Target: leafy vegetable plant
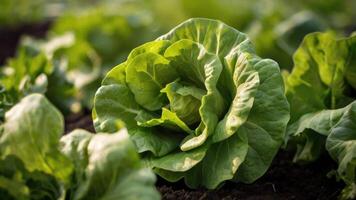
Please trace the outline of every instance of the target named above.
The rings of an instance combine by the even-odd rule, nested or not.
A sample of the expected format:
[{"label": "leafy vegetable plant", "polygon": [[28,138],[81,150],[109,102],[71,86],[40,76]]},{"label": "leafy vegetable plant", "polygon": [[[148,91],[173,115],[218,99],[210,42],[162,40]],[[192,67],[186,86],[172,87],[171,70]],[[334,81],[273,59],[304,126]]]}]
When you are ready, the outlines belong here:
[{"label": "leafy vegetable plant", "polygon": [[150,170],[143,168],[135,149],[124,129],[114,134],[99,133],[95,135],[83,130],[76,130],[60,138],[64,131],[62,114],[41,94],[31,94],[23,99],[6,113],[5,122],[0,129],[0,193],[1,199],[54,199],[58,200],[87,199],[159,199],[159,195],[154,188],[155,176]]},{"label": "leafy vegetable plant", "polygon": [[[71,61],[79,61],[69,53],[75,53],[85,47],[90,46],[92,50],[100,57],[103,66],[102,67],[107,69],[118,62],[123,61],[130,51],[131,49],[153,37],[154,30],[152,26],[153,19],[149,12],[143,9],[138,5],[127,5],[123,4],[124,5],[116,6],[113,9],[108,6],[98,6],[94,8],[86,9],[75,12],[69,12],[57,19],[49,33],[55,35],[61,35],[70,32],[74,34],[77,44],[75,44],[75,48],[71,48],[67,54]],[[121,12],[117,12],[120,8]]]},{"label": "leafy vegetable plant", "polygon": [[[78,95],[85,108],[91,109],[93,104],[93,100],[95,92],[100,85],[100,82],[109,69],[117,63],[123,61],[128,54],[130,50],[147,40],[152,38],[153,32],[149,28],[152,23],[152,18],[149,13],[143,11],[139,6],[122,5],[120,6],[114,6],[114,9],[111,9],[107,6],[99,6],[79,12],[70,12],[60,17],[54,24],[50,31],[50,35],[55,36],[71,33],[74,39],[72,45],[68,48],[63,49],[56,54],[56,56],[67,62],[67,76],[78,90]],[[120,13],[116,11],[120,9]]]},{"label": "leafy vegetable plant", "polygon": [[347,186],[343,191],[341,197],[345,199],[352,199],[356,197],[355,173],[356,167],[356,100],[355,96],[356,86],[356,37],[354,36],[342,39],[336,39],[332,33],[314,33],[306,37],[294,56],[295,65],[293,70],[286,80],[287,90],[286,94],[291,106],[291,120],[287,131],[287,135],[291,143],[297,144],[297,151],[294,160],[300,162],[309,162],[317,159],[322,152],[326,149],[332,158],[337,161],[339,165],[337,173],[340,178],[345,181]]},{"label": "leafy vegetable plant", "polygon": [[[127,13],[119,12],[102,6],[85,10],[84,12],[67,14],[58,18],[49,32],[47,39],[36,39],[28,37],[23,38],[20,44],[17,56],[9,60],[5,67],[0,70],[0,84],[2,87],[0,91],[0,97],[5,101],[0,103],[0,120],[3,120],[4,112],[23,97],[34,92],[39,92],[45,94],[47,98],[57,106],[63,113],[78,112],[83,108],[91,109],[95,92],[99,86],[102,78],[113,64],[120,62],[127,56],[130,50],[148,38],[152,38],[153,32],[148,28],[152,21],[149,14],[133,6],[123,5],[121,7],[126,9]],[[59,95],[64,98],[58,98]]]},{"label": "leafy vegetable plant", "polygon": [[[0,109],[4,110],[0,116],[0,121],[3,120],[5,112],[19,101],[25,96],[34,93],[40,93],[44,94],[64,113],[68,113],[78,100],[75,99],[76,91],[72,83],[67,78],[62,63],[59,59],[54,58],[54,54],[62,48],[66,48],[71,42],[66,35],[61,37],[54,38],[46,42],[42,42],[25,39],[19,47],[16,57],[9,59],[5,66],[0,68],[0,85],[1,89],[0,94],[1,98]],[[59,95],[63,98],[58,98]]]},{"label": "leafy vegetable plant", "polygon": [[253,47],[246,35],[216,20],[198,18],[188,20],[157,39],[135,48],[129,55],[126,61],[113,68],[106,76],[95,96],[93,114],[96,131],[114,132],[124,123],[132,140],[148,165],[160,176],[170,181],[175,181],[184,178],[187,185],[194,188],[202,186],[211,189],[218,187],[224,180],[231,180],[251,183],[264,174],[283,141],[286,125],[289,119],[289,106],[284,95],[284,87],[278,64],[272,60],[259,58],[254,52]]}]

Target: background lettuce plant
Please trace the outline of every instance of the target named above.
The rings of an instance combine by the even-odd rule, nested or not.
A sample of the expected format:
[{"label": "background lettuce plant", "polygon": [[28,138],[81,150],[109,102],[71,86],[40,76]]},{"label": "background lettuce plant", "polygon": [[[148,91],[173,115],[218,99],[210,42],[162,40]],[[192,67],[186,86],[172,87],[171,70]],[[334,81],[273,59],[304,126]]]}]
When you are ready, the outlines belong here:
[{"label": "background lettuce plant", "polygon": [[118,133],[113,134],[99,133],[95,135],[83,130],[76,130],[62,137],[64,130],[63,115],[41,94],[30,94],[23,99],[6,113],[5,122],[0,128],[0,191],[1,199],[18,199],[22,200],[33,199],[69,200],[90,199],[159,199],[159,194],[154,188],[155,176],[150,170],[143,168],[133,144],[128,138],[127,130],[122,130]]},{"label": "background lettuce plant", "polygon": [[[71,37],[65,36],[54,38],[46,42],[36,41],[26,38],[24,40],[20,45],[16,57],[9,59],[5,65],[0,68],[0,84],[2,88],[0,93],[4,103],[0,103],[0,107],[3,111],[3,114],[23,98],[28,95],[34,93],[42,93],[64,113],[69,113],[74,105],[78,102],[75,97],[76,93],[74,86],[67,78],[65,74],[65,70],[61,61],[53,56],[54,54],[61,49],[71,45]],[[0,120],[1,122],[5,116],[0,114]],[[59,95],[63,98],[58,98]]]},{"label": "background lettuce plant", "polygon": [[291,120],[288,126],[287,135],[291,144],[296,144],[298,150],[293,161],[302,162],[308,162],[316,160],[320,155],[326,149],[330,155],[339,165],[337,170],[337,174],[347,185],[343,191],[341,196],[346,199],[352,199],[356,197],[356,178],[355,174],[356,166],[356,70],[356,37],[352,36],[347,38],[337,39],[333,33],[314,33],[305,37],[303,42],[294,56],[295,67],[291,74],[287,77],[286,82],[287,90],[286,94],[291,106]]},{"label": "background lettuce plant", "polygon": [[80,10],[77,12],[69,12],[57,19],[50,31],[49,36],[56,36],[71,33],[74,38],[73,44],[68,48],[63,49],[56,54],[56,56],[67,62],[67,74],[68,78],[78,89],[78,96],[85,107],[91,109],[93,105],[93,100],[95,92],[100,85],[101,80],[109,70],[118,63],[124,61],[130,51],[138,45],[152,39],[156,30],[153,26],[153,20],[150,12],[141,8],[142,6],[128,2],[123,1],[122,4],[106,5],[97,6],[86,10]]},{"label": "background lettuce plant", "polygon": [[251,183],[264,174],[283,141],[286,125],[289,119],[289,107],[284,94],[284,86],[277,63],[268,59],[262,59],[255,55],[253,48],[246,35],[216,20],[198,18],[186,21],[156,40],[139,46],[131,52],[126,61],[113,68],[106,76],[95,97],[93,114],[96,131],[114,132],[124,123],[132,140],[148,165],[160,176],[170,181],[175,181],[184,178],[187,185],[194,188],[202,186],[211,189],[218,187],[225,179]]},{"label": "background lettuce plant", "polygon": [[150,8],[153,12],[155,22],[163,26],[163,30],[168,30],[176,24],[184,20],[195,17],[203,17],[221,20],[233,27],[247,34],[254,45],[256,51],[259,56],[273,59],[279,64],[280,68],[290,71],[293,66],[293,61],[292,56],[306,34],[317,31],[324,31],[331,28],[341,34],[348,33],[354,29],[353,27],[355,15],[352,8],[355,8],[355,1],[347,0],[307,1],[309,0],[293,1],[293,2],[281,0],[251,0],[247,1],[241,0],[197,0],[193,1],[189,0],[167,0],[163,2],[159,0],[148,0]]},{"label": "background lettuce plant", "polygon": [[91,109],[95,92],[100,85],[101,80],[111,67],[124,60],[132,49],[145,41],[152,39],[156,30],[153,26],[151,13],[137,5],[128,2],[111,6],[105,4],[92,8],[88,8],[75,12],[73,10],[57,18],[54,22],[45,39],[39,39],[28,37],[23,37],[19,45],[16,56],[8,60],[4,67],[0,67],[0,100],[0,120],[3,120],[3,114],[23,97],[34,92],[42,93],[65,114],[78,112],[84,109]]}]

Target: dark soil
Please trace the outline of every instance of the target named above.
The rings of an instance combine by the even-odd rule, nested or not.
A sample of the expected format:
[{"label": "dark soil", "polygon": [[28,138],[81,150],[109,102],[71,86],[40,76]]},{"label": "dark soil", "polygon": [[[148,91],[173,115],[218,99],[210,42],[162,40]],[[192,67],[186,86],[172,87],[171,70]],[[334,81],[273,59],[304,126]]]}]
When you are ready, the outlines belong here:
[{"label": "dark soil", "polygon": [[163,199],[171,200],[200,199],[207,199],[216,200],[220,199],[231,200],[239,199],[248,200],[329,200],[336,199],[340,192],[344,184],[336,182],[334,178],[327,178],[326,175],[329,171],[336,168],[335,163],[328,157],[326,155],[316,162],[312,164],[304,166],[300,166],[291,162],[292,158],[292,154],[283,150],[281,150],[276,157],[272,165],[265,175],[253,184],[247,184],[228,182],[223,187],[216,191],[198,190],[192,190],[185,187],[183,182],[174,183],[168,183],[161,179],[159,179],[157,188],[161,192]]},{"label": "dark soil", "polygon": [[[329,200],[336,199],[344,185],[340,182],[336,182],[334,177],[330,178],[326,176],[329,172],[337,167],[335,163],[327,155],[323,155],[319,160],[311,164],[302,166],[292,163],[292,153],[281,150],[274,160],[270,168],[263,177],[252,184],[247,184],[228,182],[222,187],[215,191],[210,191],[203,189],[199,189],[195,190],[187,188],[182,180],[176,183],[170,183],[160,178],[159,177],[156,185],[164,200],[217,200],[221,199],[228,200],[235,200],[239,199],[246,200]],[[93,132],[94,130],[89,112],[83,112],[83,113],[72,115],[66,118],[66,133],[76,128],[82,128]]]},{"label": "dark soil", "polygon": [[0,51],[0,65],[4,64],[7,58],[15,56],[15,52],[19,41],[22,35],[30,35],[36,37],[42,38],[45,36],[48,29],[51,23],[50,21],[45,21],[47,22],[43,22],[36,24],[24,24],[17,26],[10,26],[12,27],[4,26],[0,26],[0,42],[1,46]]},{"label": "dark soil", "polygon": [[95,132],[92,122],[92,118],[90,112],[86,110],[80,113],[68,115],[65,119],[65,133],[68,133],[73,130],[77,128],[79,128],[87,130],[91,132]]}]

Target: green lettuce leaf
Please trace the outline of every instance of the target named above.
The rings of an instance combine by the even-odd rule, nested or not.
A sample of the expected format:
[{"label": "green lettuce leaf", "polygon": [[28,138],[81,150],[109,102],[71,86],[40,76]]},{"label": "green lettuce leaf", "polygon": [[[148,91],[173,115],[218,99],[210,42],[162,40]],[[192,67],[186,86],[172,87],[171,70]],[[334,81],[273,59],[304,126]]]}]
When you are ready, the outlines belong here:
[{"label": "green lettuce leaf", "polygon": [[123,130],[115,134],[100,133],[92,134],[83,130],[76,130],[62,137],[64,130],[63,116],[42,94],[31,94],[24,98],[6,113],[5,122],[0,129],[0,194],[2,199],[41,200],[48,199],[53,200],[76,199],[146,199],[151,200],[160,198],[159,193],[155,190],[154,185],[156,178],[152,171],[144,167],[136,151],[135,147],[129,139],[127,132]]},{"label": "green lettuce leaf", "polygon": [[0,138],[0,151],[3,158],[9,155],[13,155],[19,158],[24,164],[29,171],[41,171],[52,175],[65,183],[67,183],[72,170],[72,166],[69,160],[64,156],[60,152],[56,147],[59,145],[59,139],[64,131],[64,121],[62,116],[58,110],[43,96],[38,94],[35,94],[28,96],[6,113],[5,120],[3,127],[3,132]]},{"label": "green lettuce leaf", "polygon": [[255,55],[252,45],[244,34],[216,20],[197,18],[184,22],[156,40],[142,45],[132,51],[125,62],[118,65],[108,72],[95,96],[93,116],[96,130],[100,132],[116,132],[124,123],[133,142],[148,166],[152,167],[157,174],[170,181],[175,181],[184,178],[187,185],[194,188],[202,186],[213,190],[226,180],[232,180],[250,183],[262,176],[268,168],[279,147],[283,141],[286,125],[289,119],[289,106],[284,95],[283,81],[277,63],[268,59],[262,59]]},{"label": "green lettuce leaf", "polygon": [[332,158],[339,163],[337,170],[338,174],[342,180],[346,183],[346,187],[344,189],[341,194],[341,198],[346,199],[352,199],[356,198],[356,160],[356,102],[353,102],[344,113],[344,114],[340,120],[332,129],[326,141],[326,148]]},{"label": "green lettuce leaf", "polygon": [[317,159],[323,151],[327,150],[330,155],[338,164],[337,174],[347,185],[340,195],[341,199],[354,199],[356,194],[355,185],[356,151],[356,137],[355,133],[356,127],[356,101],[355,101],[345,107],[340,109],[330,110],[324,110],[319,112],[307,114],[303,116],[295,123],[288,127],[288,133],[297,145],[298,148],[293,161],[303,163],[313,161]]},{"label": "green lettuce leaf", "polygon": [[11,155],[0,161],[0,192],[2,199],[62,199],[64,196],[64,191],[54,176],[38,171],[30,172],[26,169],[22,161],[16,157]]},{"label": "green lettuce leaf", "polygon": [[[341,39],[336,39],[332,33],[317,33],[311,34],[306,37],[294,56],[295,66],[292,72],[286,79],[286,85],[287,87],[286,94],[291,106],[291,120],[289,123],[287,134],[287,140],[291,137],[292,142],[294,139],[299,140],[297,143],[302,154],[298,153],[302,158],[295,157],[295,160],[307,161],[315,160],[324,148],[321,148],[324,144],[325,139],[315,135],[320,134],[324,136],[328,136],[332,127],[337,123],[347,107],[355,98],[353,95],[356,89],[352,77],[356,70],[356,65],[355,61],[356,55],[356,37],[352,37]],[[305,147],[305,151],[301,149]]]},{"label": "green lettuce leaf", "polygon": [[[64,124],[63,117],[59,111],[43,96],[39,94],[33,94],[26,97],[8,111],[5,116],[5,120],[0,137],[0,149],[1,163],[0,176],[2,181],[1,188],[9,192],[12,197],[27,199],[59,199],[65,196],[65,188],[70,187],[70,179],[73,169],[72,164],[68,158],[59,151],[59,139],[64,130]],[[12,188],[17,186],[18,189]]]},{"label": "green lettuce leaf", "polygon": [[351,199],[355,197],[354,158],[354,149],[356,145],[352,140],[356,129],[351,123],[354,123],[355,97],[356,86],[354,82],[354,77],[356,70],[356,37],[352,36],[347,38],[336,39],[334,34],[330,33],[314,33],[305,37],[303,42],[294,56],[295,66],[291,74],[286,79],[286,83],[287,89],[286,94],[291,106],[291,120],[287,129],[287,136],[286,141],[297,146],[297,151],[293,161],[300,162],[308,162],[316,160],[322,152],[326,149],[334,160],[339,163],[338,176],[345,181],[347,186],[342,193],[341,198],[346,199]]},{"label": "green lettuce leaf", "polygon": [[356,69],[356,64],[355,60],[356,54],[356,36],[343,39],[336,39],[333,33],[313,33],[305,37],[303,42],[294,55],[294,61],[295,65],[293,71],[288,77],[286,81],[287,90],[286,95],[291,106],[291,122],[294,122],[302,116],[307,113],[319,111],[325,109],[334,109],[341,108],[349,104],[355,98],[351,95],[355,90],[355,84],[351,81]]},{"label": "green lettuce leaf", "polygon": [[70,195],[72,199],[99,199],[103,200],[112,199],[145,199],[149,200],[154,199],[158,199],[161,197],[154,188],[155,176],[150,170],[143,168],[132,142],[129,140],[127,132],[124,130],[114,134],[99,133],[94,135],[84,130],[76,130],[61,138],[62,150],[72,161],[76,167],[76,178],[75,180],[77,187],[73,188]]}]

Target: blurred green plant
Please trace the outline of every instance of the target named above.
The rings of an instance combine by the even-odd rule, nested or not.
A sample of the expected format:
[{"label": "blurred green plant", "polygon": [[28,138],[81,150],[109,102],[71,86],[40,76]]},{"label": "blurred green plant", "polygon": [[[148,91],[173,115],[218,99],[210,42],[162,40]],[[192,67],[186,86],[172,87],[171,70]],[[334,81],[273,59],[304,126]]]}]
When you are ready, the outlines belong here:
[{"label": "blurred green plant", "polygon": [[341,199],[352,199],[356,198],[356,177],[355,173],[356,167],[356,98],[355,94],[356,88],[356,36],[352,36],[345,38],[337,39],[334,33],[314,33],[306,36],[294,56],[295,65],[291,74],[286,77],[286,95],[290,104],[291,110],[291,119],[287,128],[287,139],[291,146],[295,145],[297,150],[293,161],[303,163],[307,163],[315,160],[326,150],[334,160],[338,163],[338,167],[336,175],[347,184],[341,195]]},{"label": "blurred green plant", "polygon": [[92,134],[84,130],[75,130],[63,137],[64,123],[62,114],[41,94],[32,94],[25,97],[6,113],[5,123],[0,126],[0,189],[1,199],[8,200],[14,199],[21,200],[82,200],[111,199],[134,200],[138,199],[155,200],[160,198],[159,193],[155,190],[154,183],[156,179],[152,171],[143,167],[143,163],[141,162],[133,144],[129,139],[125,129],[113,134],[100,133]]},{"label": "blurred green plant", "polygon": [[168,0],[163,2],[158,0],[147,0],[154,11],[155,18],[165,31],[169,29],[178,23],[192,17],[202,17],[218,19],[223,21],[239,30],[246,32],[256,47],[257,53],[262,56],[274,59],[279,63],[281,68],[291,70],[293,65],[292,55],[305,35],[312,32],[320,31],[324,31],[331,28],[341,34],[353,25],[356,15],[352,8],[356,8],[356,1],[349,0],[301,1],[294,1],[292,2],[280,0],[253,0],[249,1],[239,0],[197,0],[193,1],[185,0]]},{"label": "blurred green plant", "polygon": [[1,0],[0,7],[1,12],[0,13],[0,27],[8,26],[12,26],[25,23],[32,23],[41,21],[44,19],[45,7],[44,7],[46,0],[35,0],[31,1],[25,0]]},{"label": "blurred green plant", "polygon": [[74,41],[71,47],[63,49],[54,55],[57,58],[65,59],[67,63],[66,69],[68,78],[75,86],[78,89],[80,98],[86,108],[91,108],[94,94],[101,81],[101,79],[112,66],[121,61],[127,56],[131,49],[147,40],[151,39],[155,32],[151,25],[153,20],[149,12],[147,12],[134,5],[130,4],[122,8],[123,12],[118,13],[116,9],[105,6],[76,13],[71,12],[60,17],[54,24],[49,35],[58,35],[71,33],[74,37]]},{"label": "blurred green plant", "polygon": [[5,67],[1,68],[0,73],[0,82],[3,86],[0,94],[4,100],[0,105],[0,116],[15,103],[28,94],[35,92],[44,93],[63,113],[76,112],[80,111],[84,107],[91,108],[95,91],[100,86],[101,80],[108,70],[117,63],[122,61],[134,47],[153,37],[155,30],[152,26],[152,18],[149,13],[134,5],[129,4],[124,6],[125,12],[117,13],[117,9],[104,6],[83,10],[77,13],[69,12],[61,17],[55,22],[46,39],[36,39],[29,37],[23,38],[19,46],[17,56],[9,60]]},{"label": "blurred green plant", "polygon": [[59,108],[65,113],[68,113],[76,101],[74,97],[75,93],[75,89],[71,83],[66,79],[61,63],[54,59],[53,58],[53,53],[60,48],[66,45],[66,43],[59,43],[48,45],[52,49],[48,50],[41,49],[45,47],[39,45],[35,48],[30,48],[25,41],[19,48],[17,56],[14,58],[9,59],[6,65],[0,68],[0,84],[2,85],[2,89],[0,93],[3,101],[0,105],[1,113],[0,119],[3,119],[5,112],[15,104],[23,97],[33,93],[43,93]]},{"label": "blurred green plant", "polygon": [[[104,6],[77,12],[70,12],[57,19],[50,31],[50,34],[60,35],[71,31],[74,35],[78,44],[73,46],[80,48],[77,46],[91,46],[100,58],[103,66],[106,67],[111,67],[118,62],[121,62],[128,54],[132,48],[148,40],[152,39],[154,31],[152,27],[153,19],[149,12],[134,6],[135,5],[126,5],[121,8],[120,7],[116,9]],[[77,59],[73,56],[73,62],[78,62],[79,59]],[[75,49],[69,49],[68,51],[75,51]],[[124,11],[117,12],[118,10],[122,10]]]}]

